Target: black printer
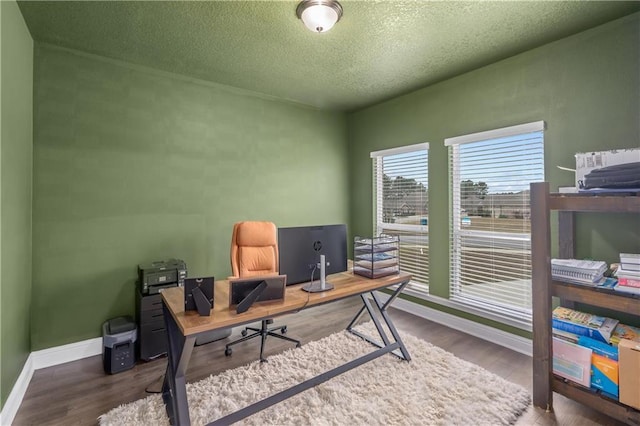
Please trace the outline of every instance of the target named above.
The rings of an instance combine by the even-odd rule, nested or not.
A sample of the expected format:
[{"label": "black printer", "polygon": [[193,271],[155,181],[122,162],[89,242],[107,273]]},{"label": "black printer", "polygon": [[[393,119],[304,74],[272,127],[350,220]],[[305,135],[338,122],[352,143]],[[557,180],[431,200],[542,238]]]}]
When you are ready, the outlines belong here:
[{"label": "black printer", "polygon": [[177,259],[171,259],[163,261],[154,261],[148,264],[144,264],[138,265],[138,284],[140,293],[144,295],[151,294],[158,294],[162,289],[172,287],[184,285],[184,280],[187,275],[187,269],[186,264],[183,260]]}]

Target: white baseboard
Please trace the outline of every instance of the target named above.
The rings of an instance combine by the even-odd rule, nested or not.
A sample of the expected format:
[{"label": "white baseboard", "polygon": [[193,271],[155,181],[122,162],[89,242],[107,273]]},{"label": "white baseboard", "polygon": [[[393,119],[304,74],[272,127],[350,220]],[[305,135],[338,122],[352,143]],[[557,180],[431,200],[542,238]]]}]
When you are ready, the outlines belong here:
[{"label": "white baseboard", "polygon": [[[528,356],[532,356],[532,340],[482,324],[460,317],[399,298],[392,303],[393,307],[423,318],[463,332],[491,342],[510,349]],[[376,295],[380,297],[380,300],[385,301],[389,299],[389,295],[381,292],[376,292]]]},{"label": "white baseboard", "polygon": [[29,384],[34,372],[32,353],[30,354],[27,359],[24,366],[13,387],[0,413],[0,425],[11,425],[21,404]]},{"label": "white baseboard", "polygon": [[21,373],[15,383],[9,396],[0,413],[0,425],[11,425],[21,404],[31,379],[36,370],[102,354],[102,338],[94,338],[83,341],[32,352],[27,359]]},{"label": "white baseboard", "polygon": [[78,342],[32,352],[34,368],[36,370],[69,362],[101,354],[102,352],[102,338],[94,338]]}]

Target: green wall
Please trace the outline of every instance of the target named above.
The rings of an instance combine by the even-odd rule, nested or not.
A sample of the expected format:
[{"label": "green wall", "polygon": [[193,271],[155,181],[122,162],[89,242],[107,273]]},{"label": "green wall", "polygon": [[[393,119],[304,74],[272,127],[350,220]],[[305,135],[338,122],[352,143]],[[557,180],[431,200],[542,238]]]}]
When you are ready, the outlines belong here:
[{"label": "green wall", "polygon": [[35,54],[35,114],[34,157],[32,351],[99,336],[102,322],[115,316],[134,313],[134,284],[137,264],[172,257],[185,259],[190,276],[213,274],[219,279],[230,276],[229,248],[233,223],[242,220],[270,220],[281,226],[348,222],[346,119],[344,114],[324,112],[225,87],[37,43]]},{"label": "green wall", "polygon": [[[429,168],[430,230],[430,292],[436,296],[449,297],[449,215],[448,152],[444,145],[444,138],[529,122],[543,120],[548,124],[545,134],[545,174],[553,189],[573,185],[573,174],[556,169],[556,165],[575,167],[574,153],[619,148],[640,147],[640,72],[640,14],[635,14],[544,46],[381,104],[348,115],[351,195],[350,214],[350,229],[352,233],[366,235],[372,233],[372,188],[371,151],[421,142],[430,142]],[[578,218],[578,256],[594,256],[611,262],[616,260],[619,251],[640,252],[640,218],[633,215],[616,216],[614,221],[604,215]]]},{"label": "green wall", "polygon": [[33,100],[33,42],[16,3],[12,1],[1,1],[0,6],[0,20],[1,92],[0,187],[1,193],[0,248],[0,401],[3,406],[30,352],[30,308],[32,293],[32,220]]},{"label": "green wall", "polygon": [[[134,312],[134,285],[137,263],[172,257],[185,258],[191,275],[213,274],[220,279],[229,275],[229,242],[233,222],[250,219],[271,220],[281,226],[348,222],[351,235],[366,235],[372,232],[371,162],[370,151],[427,141],[431,143],[430,158],[431,292],[440,297],[448,296],[448,202],[446,137],[545,119],[546,174],[553,187],[571,185],[574,179],[555,165],[573,166],[575,152],[640,146],[639,65],[640,14],[633,15],[352,114],[324,112],[239,90],[46,45],[33,45],[15,2],[1,2],[2,63],[1,220],[1,398],[4,402],[30,351],[99,336],[103,320]],[[612,262],[619,251],[640,251],[640,219],[630,216],[609,220],[604,216],[579,218],[579,256],[598,256]]]}]

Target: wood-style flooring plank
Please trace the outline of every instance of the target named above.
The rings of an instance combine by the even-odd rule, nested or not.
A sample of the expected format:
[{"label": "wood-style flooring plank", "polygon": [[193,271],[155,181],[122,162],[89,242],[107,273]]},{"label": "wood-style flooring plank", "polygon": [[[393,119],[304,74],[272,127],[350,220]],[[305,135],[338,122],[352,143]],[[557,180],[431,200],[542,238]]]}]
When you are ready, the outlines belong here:
[{"label": "wood-style flooring plank", "polygon": [[[96,425],[98,416],[119,405],[134,401],[149,395],[146,391],[160,391],[167,358],[138,363],[133,369],[113,375],[104,374],[100,355],[44,369],[35,372],[13,424],[18,426],[25,425]],[[392,308],[390,312],[397,328],[442,348],[465,360],[469,361],[524,387],[532,392],[532,358],[464,333]],[[322,338],[345,328],[361,305],[358,297],[312,308],[299,313],[276,318],[273,325],[288,325],[288,335],[305,343]],[[259,354],[259,338],[235,346],[232,357],[224,357],[224,345],[240,336],[240,329],[236,329],[229,338],[194,348],[187,376],[189,382],[198,381],[210,375],[246,364],[257,359]],[[518,426],[527,425],[549,426],[558,425],[602,425],[621,426],[622,424],[587,407],[554,393],[554,413],[547,413],[541,409],[530,407],[517,422]],[[267,357],[292,347],[290,343],[273,338],[268,340],[265,352]]]}]

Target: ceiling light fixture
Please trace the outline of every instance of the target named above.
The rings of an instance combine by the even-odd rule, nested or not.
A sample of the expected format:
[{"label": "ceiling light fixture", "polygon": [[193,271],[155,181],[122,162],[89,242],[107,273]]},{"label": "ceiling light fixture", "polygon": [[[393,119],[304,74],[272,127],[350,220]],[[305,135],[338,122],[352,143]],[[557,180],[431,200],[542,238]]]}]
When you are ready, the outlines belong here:
[{"label": "ceiling light fixture", "polygon": [[341,17],[343,13],[342,7],[338,1],[332,0],[303,0],[297,7],[296,14],[303,22],[309,30],[320,33],[330,30]]}]

